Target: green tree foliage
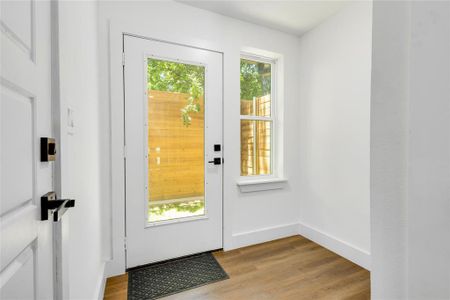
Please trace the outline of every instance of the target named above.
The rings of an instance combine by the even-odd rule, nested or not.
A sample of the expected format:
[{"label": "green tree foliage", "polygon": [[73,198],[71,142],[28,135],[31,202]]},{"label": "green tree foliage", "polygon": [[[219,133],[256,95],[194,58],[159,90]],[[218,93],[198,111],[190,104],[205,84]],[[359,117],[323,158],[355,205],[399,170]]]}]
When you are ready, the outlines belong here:
[{"label": "green tree foliage", "polygon": [[199,101],[204,94],[204,86],[205,82],[204,71],[204,67],[200,66],[153,59],[148,59],[148,66],[147,70],[148,82],[148,89],[163,91],[183,93],[190,94],[186,106],[181,109],[181,118],[185,126],[189,126],[192,121],[190,114],[200,112],[201,108]]},{"label": "green tree foliage", "polygon": [[[152,59],[148,59],[148,66],[147,70],[148,82],[148,89],[172,92],[185,93],[190,95],[188,99],[185,107],[181,109],[181,118],[185,126],[190,126],[192,119],[190,114],[200,112],[201,108],[199,101],[204,94],[205,76],[205,68],[202,66]],[[241,59],[240,66],[241,99],[251,100],[255,97],[259,97],[270,94],[271,84],[271,66],[270,64]]]},{"label": "green tree foliage", "polygon": [[246,100],[253,100],[253,97],[259,97],[270,94],[271,90],[271,65],[267,63],[258,62],[244,59],[241,59],[240,66],[240,83],[241,99]]}]

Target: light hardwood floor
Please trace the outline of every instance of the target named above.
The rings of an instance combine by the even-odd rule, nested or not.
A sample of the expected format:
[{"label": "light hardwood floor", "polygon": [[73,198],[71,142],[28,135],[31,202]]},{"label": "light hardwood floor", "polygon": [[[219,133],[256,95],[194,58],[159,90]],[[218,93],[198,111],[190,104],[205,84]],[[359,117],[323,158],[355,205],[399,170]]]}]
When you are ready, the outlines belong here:
[{"label": "light hardwood floor", "polygon": [[[309,240],[300,236],[291,237],[226,252],[220,251],[214,253],[216,258],[230,277],[230,279],[197,288],[164,298],[165,299],[225,299],[229,300],[240,299],[244,300],[283,299],[345,299],[349,300],[364,299],[370,299],[370,273],[366,270]],[[127,291],[127,274],[109,278],[106,285],[104,300],[113,300],[126,299]]]}]

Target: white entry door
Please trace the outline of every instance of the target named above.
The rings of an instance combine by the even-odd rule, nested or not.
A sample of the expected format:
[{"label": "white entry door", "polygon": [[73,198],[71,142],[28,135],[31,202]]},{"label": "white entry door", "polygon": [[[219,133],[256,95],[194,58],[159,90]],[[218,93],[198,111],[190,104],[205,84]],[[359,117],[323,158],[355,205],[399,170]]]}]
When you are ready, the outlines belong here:
[{"label": "white entry door", "polygon": [[126,255],[128,268],[206,251],[222,248],[222,53],[129,36],[124,36],[125,131],[126,197]]},{"label": "white entry door", "polygon": [[0,75],[0,120],[0,183],[0,299],[53,299],[52,232],[52,223],[48,221],[40,221],[40,197],[52,190],[52,162],[40,163],[39,148],[39,137],[48,137],[52,135],[51,110],[51,20],[50,1],[0,1],[1,56]]}]

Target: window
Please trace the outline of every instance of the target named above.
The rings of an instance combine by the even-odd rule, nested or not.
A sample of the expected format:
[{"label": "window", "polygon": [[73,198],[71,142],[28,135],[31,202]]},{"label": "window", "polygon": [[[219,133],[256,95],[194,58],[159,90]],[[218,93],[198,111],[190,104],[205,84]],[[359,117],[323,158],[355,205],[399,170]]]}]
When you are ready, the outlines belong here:
[{"label": "window", "polygon": [[204,113],[205,67],[186,63],[148,58],[147,65],[147,84],[148,92],[147,113],[148,127],[147,131],[148,159],[148,223],[205,215],[204,134]]},{"label": "window", "polygon": [[274,81],[273,70],[274,62],[269,60],[258,59],[242,57],[240,63],[240,127],[241,149],[241,176],[268,175],[273,174],[273,149],[273,131],[275,125],[274,114],[274,102],[273,91]]}]

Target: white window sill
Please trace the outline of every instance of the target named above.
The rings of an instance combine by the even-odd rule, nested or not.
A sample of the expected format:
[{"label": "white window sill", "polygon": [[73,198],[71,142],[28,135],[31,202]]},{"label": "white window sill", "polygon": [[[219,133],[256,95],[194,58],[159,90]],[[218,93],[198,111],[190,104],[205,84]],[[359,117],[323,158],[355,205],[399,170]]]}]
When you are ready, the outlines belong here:
[{"label": "white window sill", "polygon": [[278,178],[260,178],[252,179],[242,178],[237,181],[237,185],[239,186],[241,192],[244,193],[260,191],[272,190],[277,189],[282,189],[286,184],[288,180],[285,178]]}]

